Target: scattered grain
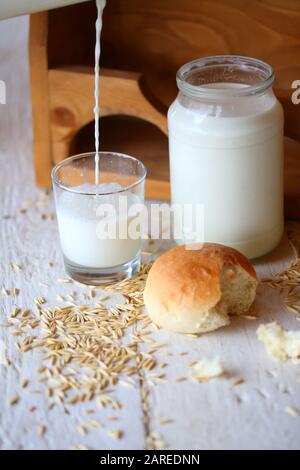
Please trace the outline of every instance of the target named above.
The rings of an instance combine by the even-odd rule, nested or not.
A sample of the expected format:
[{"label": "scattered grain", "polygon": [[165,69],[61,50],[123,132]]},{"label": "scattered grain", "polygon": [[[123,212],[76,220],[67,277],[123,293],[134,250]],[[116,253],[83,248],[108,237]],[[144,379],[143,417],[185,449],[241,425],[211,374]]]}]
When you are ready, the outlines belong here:
[{"label": "scattered grain", "polygon": [[38,297],[34,299],[35,304],[38,305],[42,305],[46,303],[46,299],[43,297]]},{"label": "scattered grain", "polygon": [[77,444],[75,445],[70,447],[70,450],[88,450],[88,448],[82,444]]},{"label": "scattered grain", "polygon": [[287,406],[285,409],[286,413],[293,417],[299,417],[300,415],[300,411],[295,408],[291,406]]},{"label": "scattered grain", "polygon": [[13,406],[14,405],[18,403],[20,399],[20,397],[18,396],[14,396],[11,400],[10,398],[9,404]]},{"label": "scattered grain", "polygon": [[122,438],[123,436],[123,431],[119,430],[108,430],[107,433],[109,436],[116,440],[118,440]]},{"label": "scattered grain", "polygon": [[83,436],[87,434],[87,430],[84,426],[80,425],[78,426],[76,427],[78,428],[76,428],[80,435],[81,434]]},{"label": "scattered grain", "polygon": [[181,376],[178,377],[174,380],[177,382],[182,382],[187,380],[187,377]]},{"label": "scattered grain", "polygon": [[27,387],[29,383],[30,382],[26,379],[23,379],[21,382],[21,386],[23,389]]},{"label": "scattered grain", "polygon": [[119,418],[116,416],[109,416],[107,419],[107,421],[112,422],[113,421],[117,421]]},{"label": "scattered grain", "polygon": [[45,434],[46,430],[46,426],[42,425],[40,425],[38,429],[38,435],[41,437]]},{"label": "scattered grain", "polygon": [[14,307],[14,308],[11,313],[10,316],[10,318],[14,318],[18,316],[21,311],[22,310],[18,307]]},{"label": "scattered grain", "polygon": [[161,419],[159,422],[160,425],[165,425],[170,424],[174,422],[174,420],[169,418],[163,418],[165,419]]},{"label": "scattered grain", "polygon": [[48,284],[44,282],[41,282],[39,283],[40,287],[47,288],[50,286]]},{"label": "scattered grain", "polygon": [[[150,337],[151,333],[149,317],[142,310],[144,305],[143,290],[150,265],[142,267],[140,273],[134,277],[104,288],[107,294],[97,298],[97,302],[89,303],[96,297],[97,291],[93,286],[85,297],[85,303],[79,304],[74,303],[77,296],[75,291],[66,295],[71,305],[57,306],[45,306],[46,300],[42,297],[36,297],[34,311],[23,311],[21,318],[16,318],[20,313],[18,309],[13,312],[11,325],[15,325],[14,335],[24,335],[18,343],[18,349],[24,352],[34,349],[41,349],[43,354],[43,363],[37,370],[41,383],[46,382],[45,394],[52,401],[47,405],[50,410],[56,403],[72,405],[89,401],[95,398],[100,407],[110,407],[119,412],[122,408],[122,404],[110,395],[114,385],[118,383],[123,383],[129,386],[136,386],[136,381],[132,376],[137,376],[141,386],[143,415],[149,434],[149,406],[147,400],[148,392],[143,369],[150,370],[157,366],[155,351],[167,345],[155,342]],[[83,435],[89,430],[98,428],[102,425],[97,420],[89,420],[77,425]],[[116,305],[108,306],[101,303],[111,299],[111,294],[118,292],[123,295],[123,300]],[[107,432],[111,437],[118,440],[122,438],[123,431],[115,429]],[[164,374],[156,373],[150,378],[154,382],[164,381]],[[40,336],[29,335],[28,332],[40,325]],[[138,343],[144,343],[147,349],[139,350]],[[130,334],[137,325],[139,330],[130,338]],[[70,283],[71,279],[60,279],[59,282]],[[160,370],[166,367],[167,363],[159,363]],[[115,421],[118,416],[111,416],[108,421]],[[20,399],[16,396],[11,402],[15,404]],[[41,390],[30,390],[30,393],[41,393]],[[28,384],[23,380],[23,387]],[[35,407],[28,409],[33,412]],[[49,266],[54,264],[49,262]]]},{"label": "scattered grain", "polygon": [[18,296],[20,292],[19,288],[14,287],[12,292],[15,297],[17,297]]},{"label": "scattered grain", "polygon": [[238,378],[234,380],[233,380],[231,384],[232,387],[237,386],[244,383],[246,381],[242,378]]}]

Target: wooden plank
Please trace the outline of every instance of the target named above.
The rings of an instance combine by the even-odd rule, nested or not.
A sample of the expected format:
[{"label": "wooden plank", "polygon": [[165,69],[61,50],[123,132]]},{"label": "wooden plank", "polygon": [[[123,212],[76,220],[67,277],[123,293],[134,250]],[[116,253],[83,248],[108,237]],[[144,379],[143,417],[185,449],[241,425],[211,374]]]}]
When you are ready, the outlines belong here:
[{"label": "wooden plank", "polygon": [[292,139],[285,138],[285,207],[285,212],[286,218],[297,220],[300,220],[300,143]]},{"label": "wooden plank", "polygon": [[33,135],[34,146],[33,151],[36,179],[38,185],[48,187],[51,183],[50,175],[52,167],[51,136],[49,118],[49,100],[48,77],[47,46],[48,12],[44,12],[34,14],[30,16],[29,49],[31,89],[32,111]]},{"label": "wooden plank", "polygon": [[170,199],[170,183],[167,181],[161,181],[147,178],[146,181],[146,197],[150,199],[156,199],[169,201]]},{"label": "wooden plank", "polygon": [[[53,146],[53,156],[56,163],[67,156],[72,139],[81,128],[93,120],[94,94],[94,73],[92,69],[86,69],[81,72],[77,69],[73,71],[69,69],[62,70],[51,69],[49,73],[49,79],[51,119]],[[125,114],[131,116],[140,116],[159,127],[162,131],[166,132],[166,118],[146,100],[141,91],[138,79],[139,75],[134,74],[118,73],[114,72],[113,74],[105,73],[100,73],[101,104],[100,115],[104,116],[116,114]]]}]

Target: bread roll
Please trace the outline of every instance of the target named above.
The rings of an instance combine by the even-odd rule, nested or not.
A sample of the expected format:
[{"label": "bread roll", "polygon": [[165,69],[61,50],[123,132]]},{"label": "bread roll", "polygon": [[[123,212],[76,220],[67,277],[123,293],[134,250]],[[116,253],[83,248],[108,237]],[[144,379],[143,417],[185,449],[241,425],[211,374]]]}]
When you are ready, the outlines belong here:
[{"label": "bread roll", "polygon": [[219,244],[204,243],[202,249],[188,249],[184,246],[175,247],[162,255],[155,261],[149,272],[144,293],[144,301],[150,317],[152,321],[164,328],[181,333],[205,333],[229,324],[229,314],[245,314],[249,309],[255,297],[257,282],[256,273],[248,259],[236,250]]}]

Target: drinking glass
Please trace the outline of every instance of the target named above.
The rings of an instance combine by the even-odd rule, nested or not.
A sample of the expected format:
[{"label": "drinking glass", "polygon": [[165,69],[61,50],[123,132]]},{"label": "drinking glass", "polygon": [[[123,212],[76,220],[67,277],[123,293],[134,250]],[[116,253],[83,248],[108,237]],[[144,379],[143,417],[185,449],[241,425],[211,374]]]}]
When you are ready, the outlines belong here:
[{"label": "drinking glass", "polygon": [[142,216],[144,201],[144,187],[146,175],[146,169],[143,163],[131,156],[113,152],[99,152],[99,184],[95,185],[95,151],[72,156],[58,163],[52,170],[52,178],[56,211],[60,240],[66,272],[72,278],[82,283],[93,285],[99,285],[118,281],[131,276],[139,270],[141,255],[142,225]]}]

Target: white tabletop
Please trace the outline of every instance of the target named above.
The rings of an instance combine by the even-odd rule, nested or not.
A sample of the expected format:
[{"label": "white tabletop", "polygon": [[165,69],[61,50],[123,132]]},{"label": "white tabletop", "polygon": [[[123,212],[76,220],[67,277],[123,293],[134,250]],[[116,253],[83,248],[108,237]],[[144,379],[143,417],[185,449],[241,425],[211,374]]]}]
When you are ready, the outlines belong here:
[{"label": "white tabletop", "polygon": [[[257,340],[256,329],[260,323],[277,320],[286,328],[299,329],[297,315],[286,311],[283,297],[278,290],[260,284],[255,307],[259,319],[233,318],[230,326],[197,338],[174,334],[159,330],[152,334],[155,341],[167,344],[157,352],[158,364],[167,363],[165,368],[145,373],[145,382],[142,389],[138,382],[134,389],[118,384],[110,393],[122,403],[122,410],[101,409],[93,403],[68,406],[58,405],[48,411],[44,384],[38,381],[37,368],[43,366],[42,355],[37,351],[22,354],[15,347],[16,338],[12,337],[7,328],[0,328],[0,448],[5,449],[67,449],[76,446],[92,449],[146,449],[151,435],[156,446],[171,449],[296,449],[300,447],[300,416],[291,416],[285,409],[290,407],[300,410],[300,398],[299,365],[290,362],[284,363],[276,362],[267,355],[263,345]],[[58,241],[56,221],[50,218],[42,219],[42,213],[53,213],[51,193],[45,206],[40,202],[45,196],[35,186],[34,181],[31,144],[32,140],[27,51],[28,17],[0,22],[0,79],[5,81],[7,90],[7,105],[0,105],[0,199],[1,249],[0,287],[11,290],[15,287],[20,289],[19,297],[0,295],[1,324],[5,321],[15,304],[24,309],[33,307],[35,297],[43,295],[51,306],[58,305],[57,295],[74,290],[74,286],[59,283],[57,279],[65,276]],[[189,375],[189,363],[204,356],[221,358],[227,373],[224,377],[207,383],[193,383],[189,380],[178,382],[176,378]],[[276,251],[256,264],[259,277],[270,277],[289,265],[295,255],[286,237]],[[89,418],[100,422],[103,427],[89,431],[84,437],[77,430],[78,425]],[[123,432],[122,438],[116,441],[108,433],[116,428]],[[164,371],[164,380],[153,385],[151,377]],[[19,402],[14,405],[8,404],[15,395],[21,396]],[[22,389],[19,384],[24,378],[29,380],[29,386]],[[242,384],[231,386],[236,379],[244,379]],[[11,268],[13,262],[21,266],[20,271]],[[91,418],[86,413],[87,408],[95,410]],[[20,212],[20,207],[27,207],[27,214]],[[117,417],[117,421],[107,420],[113,414]],[[25,200],[34,200],[33,204],[27,206]],[[45,433],[41,435],[40,426],[45,426]],[[31,406],[37,406],[34,412],[28,411]],[[46,283],[50,287],[43,287],[39,283]],[[159,252],[166,247],[160,244]],[[55,265],[50,269],[48,261]]]}]

